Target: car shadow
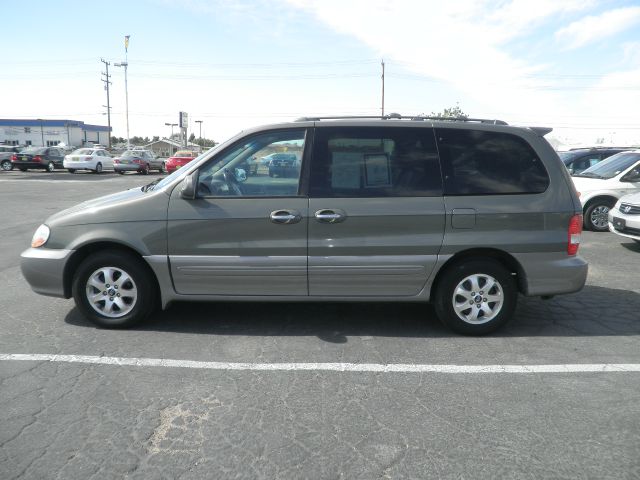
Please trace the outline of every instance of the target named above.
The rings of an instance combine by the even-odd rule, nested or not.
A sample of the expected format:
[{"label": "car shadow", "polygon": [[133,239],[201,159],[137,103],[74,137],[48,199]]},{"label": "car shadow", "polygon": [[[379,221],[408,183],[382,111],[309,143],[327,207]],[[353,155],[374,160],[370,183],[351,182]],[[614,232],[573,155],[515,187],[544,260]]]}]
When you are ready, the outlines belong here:
[{"label": "car shadow", "polygon": [[[314,336],[329,343],[347,343],[349,336],[416,337],[433,338],[458,336],[439,322],[431,305],[422,303],[367,303],[307,302],[303,303],[285,302],[216,302],[196,303],[178,302],[163,311],[156,312],[149,320],[132,328],[138,331],[172,332],[213,335],[276,336]],[[640,293],[603,287],[587,286],[579,293],[547,299],[520,297],[514,319],[491,337],[563,336],[624,336],[640,334]],[[70,325],[96,328],[74,307],[64,319]]]},{"label": "car shadow", "polygon": [[640,253],[640,242],[630,241],[629,242],[621,243],[622,247],[623,247],[630,251]]}]

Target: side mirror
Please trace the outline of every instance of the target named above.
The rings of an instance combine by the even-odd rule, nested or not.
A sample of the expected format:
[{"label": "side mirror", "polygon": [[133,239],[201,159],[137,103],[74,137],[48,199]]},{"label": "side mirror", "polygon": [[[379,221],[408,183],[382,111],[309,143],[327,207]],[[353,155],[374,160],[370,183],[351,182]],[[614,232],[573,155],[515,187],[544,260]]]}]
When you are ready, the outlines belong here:
[{"label": "side mirror", "polygon": [[634,169],[630,171],[620,179],[620,181],[625,182],[640,182],[640,169],[636,168],[634,168]]},{"label": "side mirror", "polygon": [[198,172],[196,171],[185,177],[181,184],[180,189],[180,197],[184,199],[191,200],[195,199],[196,193],[196,185],[197,176]]}]

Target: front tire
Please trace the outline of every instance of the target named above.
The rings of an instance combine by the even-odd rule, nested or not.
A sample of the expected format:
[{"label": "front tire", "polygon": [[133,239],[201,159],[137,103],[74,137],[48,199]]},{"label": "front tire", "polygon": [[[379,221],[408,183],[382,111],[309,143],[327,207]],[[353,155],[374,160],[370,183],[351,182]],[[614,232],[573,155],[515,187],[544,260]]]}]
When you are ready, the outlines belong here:
[{"label": "front tire", "polygon": [[148,175],[149,173],[149,166],[147,163],[140,171],[140,173],[144,175]]},{"label": "front tire", "polygon": [[597,232],[601,232],[608,231],[608,214],[610,209],[614,206],[615,202],[605,199],[592,203],[586,210],[584,216],[584,228]]},{"label": "front tire", "polygon": [[434,304],[437,315],[441,321],[455,332],[466,335],[484,335],[492,332],[503,326],[511,318],[517,302],[517,291],[514,279],[510,272],[496,261],[488,259],[470,259],[449,267],[439,281],[435,294]]},{"label": "front tire", "polygon": [[96,325],[106,328],[126,328],[141,322],[151,314],[156,304],[156,292],[152,275],[141,259],[130,253],[116,250],[109,250],[91,255],[82,262],[76,271],[73,279],[72,292],[76,305],[86,318]]},{"label": "front tire", "polygon": [[67,169],[69,173],[74,174],[76,171],[76,169],[68,168],[70,169]]},{"label": "front tire", "polygon": [[164,172],[165,174],[165,166],[164,162],[162,163],[161,164],[159,169],[159,173],[163,174]]}]

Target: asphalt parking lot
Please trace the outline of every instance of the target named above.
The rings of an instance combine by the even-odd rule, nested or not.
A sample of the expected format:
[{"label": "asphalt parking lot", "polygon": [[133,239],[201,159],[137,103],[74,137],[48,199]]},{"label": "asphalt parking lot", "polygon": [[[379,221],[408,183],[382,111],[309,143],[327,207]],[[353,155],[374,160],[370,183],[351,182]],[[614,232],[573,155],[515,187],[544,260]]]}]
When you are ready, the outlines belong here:
[{"label": "asphalt parking lot", "polygon": [[[231,303],[177,304],[128,332],[93,328],[76,310],[72,301],[33,294],[19,272],[19,253],[26,248],[36,227],[50,214],[84,200],[150,182],[159,175],[17,172],[0,172],[0,444],[0,479],[221,478],[594,478],[629,479],[640,477],[640,245],[612,234],[584,232],[581,253],[591,264],[587,286],[579,293],[547,300],[520,297],[514,320],[497,334],[479,339],[455,336],[438,323],[430,306],[415,304],[251,304]],[[603,371],[583,371],[586,364]],[[537,371],[536,366],[557,366]]]}]

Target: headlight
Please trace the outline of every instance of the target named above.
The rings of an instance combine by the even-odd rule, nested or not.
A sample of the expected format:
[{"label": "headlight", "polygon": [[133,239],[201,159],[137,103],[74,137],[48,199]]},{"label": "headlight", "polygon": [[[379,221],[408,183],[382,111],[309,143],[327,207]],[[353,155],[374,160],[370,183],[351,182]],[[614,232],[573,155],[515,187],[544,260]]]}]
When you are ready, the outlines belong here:
[{"label": "headlight", "polygon": [[31,247],[36,248],[43,246],[48,240],[50,234],[50,230],[48,226],[41,224],[37,229],[32,238]]}]

